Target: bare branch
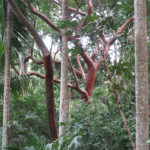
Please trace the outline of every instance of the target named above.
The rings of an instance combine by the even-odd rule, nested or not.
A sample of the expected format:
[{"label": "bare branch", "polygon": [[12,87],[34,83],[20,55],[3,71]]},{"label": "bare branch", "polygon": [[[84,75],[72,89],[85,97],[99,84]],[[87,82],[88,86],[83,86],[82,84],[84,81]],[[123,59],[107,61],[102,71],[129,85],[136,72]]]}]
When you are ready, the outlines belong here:
[{"label": "bare branch", "polygon": [[[95,66],[95,64],[91,58],[90,57],[88,53],[87,52],[83,52],[79,55],[81,55],[88,67]],[[83,48],[81,42],[78,40],[76,44],[78,45],[81,50],[83,50]]]},{"label": "bare branch", "polygon": [[[84,90],[80,89],[80,88],[69,83],[67,83],[67,86],[79,92],[83,95],[83,97],[87,102],[89,100],[88,93]],[[52,80],[57,83],[60,83],[61,81],[57,79]],[[91,101],[88,102],[91,103]]]},{"label": "bare branch", "polygon": [[92,0],[88,0],[88,14],[92,15],[93,11],[93,7]]},{"label": "bare branch", "polygon": [[58,48],[59,49],[55,52],[54,57],[54,78],[57,78],[56,68],[56,64],[55,60],[57,53],[61,50]]},{"label": "bare branch", "polygon": [[38,10],[31,5],[33,4],[30,4],[29,7],[32,12],[33,13],[39,17],[43,20],[50,26],[55,30],[59,32],[60,31],[58,27],[57,29],[57,27],[46,15],[42,13],[37,11]]},{"label": "bare branch", "polygon": [[86,80],[86,76],[83,69],[81,64],[80,61],[79,54],[77,54],[77,62],[80,69],[82,78],[85,85]]},{"label": "bare branch", "polygon": [[94,51],[91,57],[92,60],[94,61],[95,58],[99,48],[99,42],[98,42]]},{"label": "bare branch", "polygon": [[35,63],[39,65],[39,64],[43,64],[43,61],[39,61],[32,57],[33,56],[29,56],[25,58],[24,63],[25,63],[30,59]]},{"label": "bare branch", "polygon": [[30,72],[24,75],[31,76],[33,75],[38,77],[42,79],[45,79],[45,76],[40,74],[36,72]]},{"label": "bare branch", "polygon": [[[78,10],[78,14],[83,15],[81,16],[86,16],[87,14],[88,13]],[[73,12],[77,12],[77,9],[70,7],[68,7],[68,10]],[[54,0],[52,1],[57,4],[61,7],[62,7],[62,4],[61,3]]]},{"label": "bare branch", "polygon": [[70,58],[68,56],[68,61],[72,71],[75,79],[76,85],[78,88],[79,86],[79,85],[77,77],[72,65]]},{"label": "bare branch", "polygon": [[[106,57],[109,51],[110,45],[110,43],[102,33],[101,38],[104,42],[105,44],[105,48],[104,53],[105,57]],[[102,63],[104,59],[103,56],[100,56],[99,60],[100,61],[96,62],[96,69],[98,69]]]},{"label": "bare branch", "polygon": [[15,68],[17,67],[13,67],[14,71],[18,74],[16,75],[20,75],[19,71]]},{"label": "bare branch", "polygon": [[115,40],[119,38],[119,36],[125,29],[134,19],[134,15],[133,17],[127,20],[118,30],[114,36],[110,41],[110,45],[112,45]]},{"label": "bare branch", "polygon": [[75,0],[78,7],[75,13],[71,18],[70,20],[71,20],[77,16],[75,15],[77,15],[80,8],[80,4],[79,4],[78,0]]},{"label": "bare branch", "polygon": [[33,25],[28,21],[19,8],[16,3],[15,0],[7,0],[7,1],[10,5],[13,11],[20,23],[21,23],[27,28],[30,33],[34,38],[43,55],[43,56],[47,56],[50,55],[50,54],[46,46],[39,35],[36,31]]}]

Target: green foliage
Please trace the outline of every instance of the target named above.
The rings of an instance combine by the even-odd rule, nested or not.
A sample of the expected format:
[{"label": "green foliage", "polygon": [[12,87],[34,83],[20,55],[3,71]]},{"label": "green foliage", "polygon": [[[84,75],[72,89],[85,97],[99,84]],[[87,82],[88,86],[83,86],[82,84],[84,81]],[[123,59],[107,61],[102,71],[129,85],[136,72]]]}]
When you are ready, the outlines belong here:
[{"label": "green foliage", "polygon": [[76,27],[77,23],[76,21],[72,21],[66,20],[68,21],[60,21],[59,24],[58,28],[62,29],[67,27],[67,28],[71,27],[70,28]]},{"label": "green foliage", "polygon": [[68,50],[68,52],[72,53],[71,54],[72,59],[73,58],[78,54],[83,52],[83,48],[82,50],[79,46],[75,46],[74,48]]},{"label": "green foliage", "polygon": [[[93,150],[91,149],[98,150],[113,150],[120,149],[118,150],[131,149],[127,133],[125,129],[119,112],[115,103],[113,104],[106,105],[99,100],[99,101],[95,99],[91,105],[79,102],[74,103],[71,114],[71,117],[66,125],[67,129],[66,133],[62,139],[62,137],[53,143],[48,145],[48,150],[57,150],[59,146],[61,150],[76,150],[80,149],[85,150]],[[126,112],[126,115],[128,119],[128,122],[133,136],[135,134],[134,121],[134,117],[133,111],[131,111],[130,116]],[[58,141],[60,141],[60,144],[58,144]]]},{"label": "green foliage", "polygon": [[34,92],[32,87],[32,89],[28,89],[28,94],[24,99],[16,97],[12,97],[11,100],[10,118],[9,125],[9,132],[10,130],[9,137],[9,144],[13,146],[17,146],[23,149],[24,147],[28,147],[28,149],[34,146],[37,150],[42,150],[42,146],[47,144],[46,143],[50,136],[49,134],[49,130],[47,120],[46,108],[45,101],[45,91],[40,87],[43,83],[41,83],[40,81],[40,86],[35,86],[37,87],[35,88]]},{"label": "green foliage", "polygon": [[[23,76],[15,75],[11,77],[10,85],[11,87],[10,86],[11,90],[11,94],[14,96],[18,96],[24,91],[33,87],[34,87],[34,86],[36,83],[37,79],[33,77],[22,75]],[[4,81],[2,80],[1,79],[0,86],[0,97],[2,97],[4,92],[3,90],[5,89],[3,89],[4,85]]]},{"label": "green foliage", "polygon": [[24,148],[26,149],[24,150],[34,150],[32,149],[37,150],[45,150],[46,148],[46,139],[45,138],[41,136],[37,136],[35,133],[31,132],[28,134],[33,138],[28,141],[28,145],[32,145]]},{"label": "green foliage", "polygon": [[133,66],[132,62],[126,62],[128,61],[124,62],[126,61],[117,63],[110,67],[110,70],[112,74],[116,73],[116,75],[118,75],[122,77],[123,78],[131,78],[129,79],[133,78],[134,72],[135,71],[131,70],[131,66]]}]

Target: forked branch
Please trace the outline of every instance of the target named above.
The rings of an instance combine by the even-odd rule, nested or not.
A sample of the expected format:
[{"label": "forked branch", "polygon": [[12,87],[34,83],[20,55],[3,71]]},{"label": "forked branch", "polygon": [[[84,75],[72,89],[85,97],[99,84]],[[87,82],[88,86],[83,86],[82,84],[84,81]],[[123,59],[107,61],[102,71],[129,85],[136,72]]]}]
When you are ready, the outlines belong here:
[{"label": "forked branch", "polygon": [[[83,16],[86,16],[87,14],[87,13],[80,10],[78,10],[78,15],[79,14]],[[68,10],[76,13],[77,11],[77,9],[76,9],[72,7],[68,7]],[[54,0],[53,1],[53,2],[61,7],[62,7],[62,4],[61,3]]]},{"label": "forked branch", "polygon": [[81,74],[84,84],[85,84],[86,80],[86,76],[80,61],[79,54],[77,54],[77,63],[79,67]]}]

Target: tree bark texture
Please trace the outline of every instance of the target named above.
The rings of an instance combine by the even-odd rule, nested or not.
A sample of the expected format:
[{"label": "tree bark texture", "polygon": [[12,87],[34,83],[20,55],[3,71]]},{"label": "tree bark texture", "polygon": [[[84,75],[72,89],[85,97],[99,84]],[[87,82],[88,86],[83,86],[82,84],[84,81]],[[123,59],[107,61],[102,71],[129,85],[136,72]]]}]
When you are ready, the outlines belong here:
[{"label": "tree bark texture", "polygon": [[21,52],[19,52],[19,65],[20,69],[19,67],[20,75],[24,75],[25,73],[24,59],[23,53]]},{"label": "tree bark texture", "polygon": [[11,9],[9,5],[8,4],[7,10],[7,14],[6,25],[7,23],[6,30],[6,45],[5,62],[5,74],[4,79],[5,77],[4,82],[4,98],[3,115],[3,123],[2,140],[2,150],[5,150],[8,144],[8,125],[10,109],[10,62],[11,40]]},{"label": "tree bark texture", "polygon": [[46,92],[46,105],[47,109],[48,123],[50,127],[51,140],[53,141],[54,140],[58,138],[57,130],[55,120],[55,112],[54,105],[55,107],[54,102],[54,98],[53,83],[53,71],[51,63],[51,59],[50,55],[46,57],[43,57],[43,59],[45,70],[45,76]]},{"label": "tree bark texture", "polygon": [[[68,110],[69,104],[67,94],[67,85],[68,63],[68,54],[67,50],[68,46],[68,38],[66,34],[67,30],[67,28],[63,28],[65,29],[62,29],[62,42],[61,59],[61,79],[60,96],[60,108],[59,119],[59,123],[63,122],[64,124],[67,120],[68,116]],[[62,21],[66,21],[67,20],[68,12],[68,0],[63,0],[62,3]],[[64,125],[60,125],[59,128],[59,136],[63,135],[65,132],[65,127]]]},{"label": "tree bark texture", "polygon": [[135,78],[136,98],[136,150],[149,150],[149,144],[146,143],[146,142],[149,138],[149,118],[148,99],[148,58],[147,39],[147,27],[146,18],[147,20],[146,13],[146,1],[144,0],[135,0],[134,6],[135,12],[135,74]]}]

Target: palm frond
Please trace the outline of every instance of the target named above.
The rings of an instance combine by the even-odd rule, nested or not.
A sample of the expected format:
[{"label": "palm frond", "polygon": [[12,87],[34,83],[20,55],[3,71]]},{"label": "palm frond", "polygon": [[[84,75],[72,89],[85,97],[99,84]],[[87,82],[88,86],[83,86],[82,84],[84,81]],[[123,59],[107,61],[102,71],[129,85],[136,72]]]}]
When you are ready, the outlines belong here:
[{"label": "palm frond", "polygon": [[[29,33],[26,28],[25,28],[23,24],[20,23],[14,14],[13,15],[12,32],[11,42],[11,46],[17,50],[18,51],[24,50],[24,45],[28,44],[31,37],[30,37]],[[7,2],[3,0],[0,0],[0,39],[1,43],[6,43],[5,42],[5,26],[6,28],[5,24],[5,20],[7,13],[6,15],[7,10],[6,12],[7,6]],[[28,19],[29,17],[27,9],[27,6],[25,5],[23,1],[18,0],[16,1],[22,12]],[[1,47],[1,44],[0,45]]]},{"label": "palm frond", "polygon": [[3,6],[3,0],[0,0],[0,54],[1,54],[5,47],[3,43],[4,43],[4,39],[5,27],[4,14],[4,13],[3,9],[4,11]]},{"label": "palm frond", "polygon": [[[37,78],[24,75],[15,75],[11,77],[10,85],[11,87],[10,86],[12,96],[19,96],[24,92],[22,91],[26,91],[34,87],[35,87],[35,86],[38,82],[37,83]],[[3,79],[0,83],[0,97],[2,97],[4,92],[4,81]]]}]

